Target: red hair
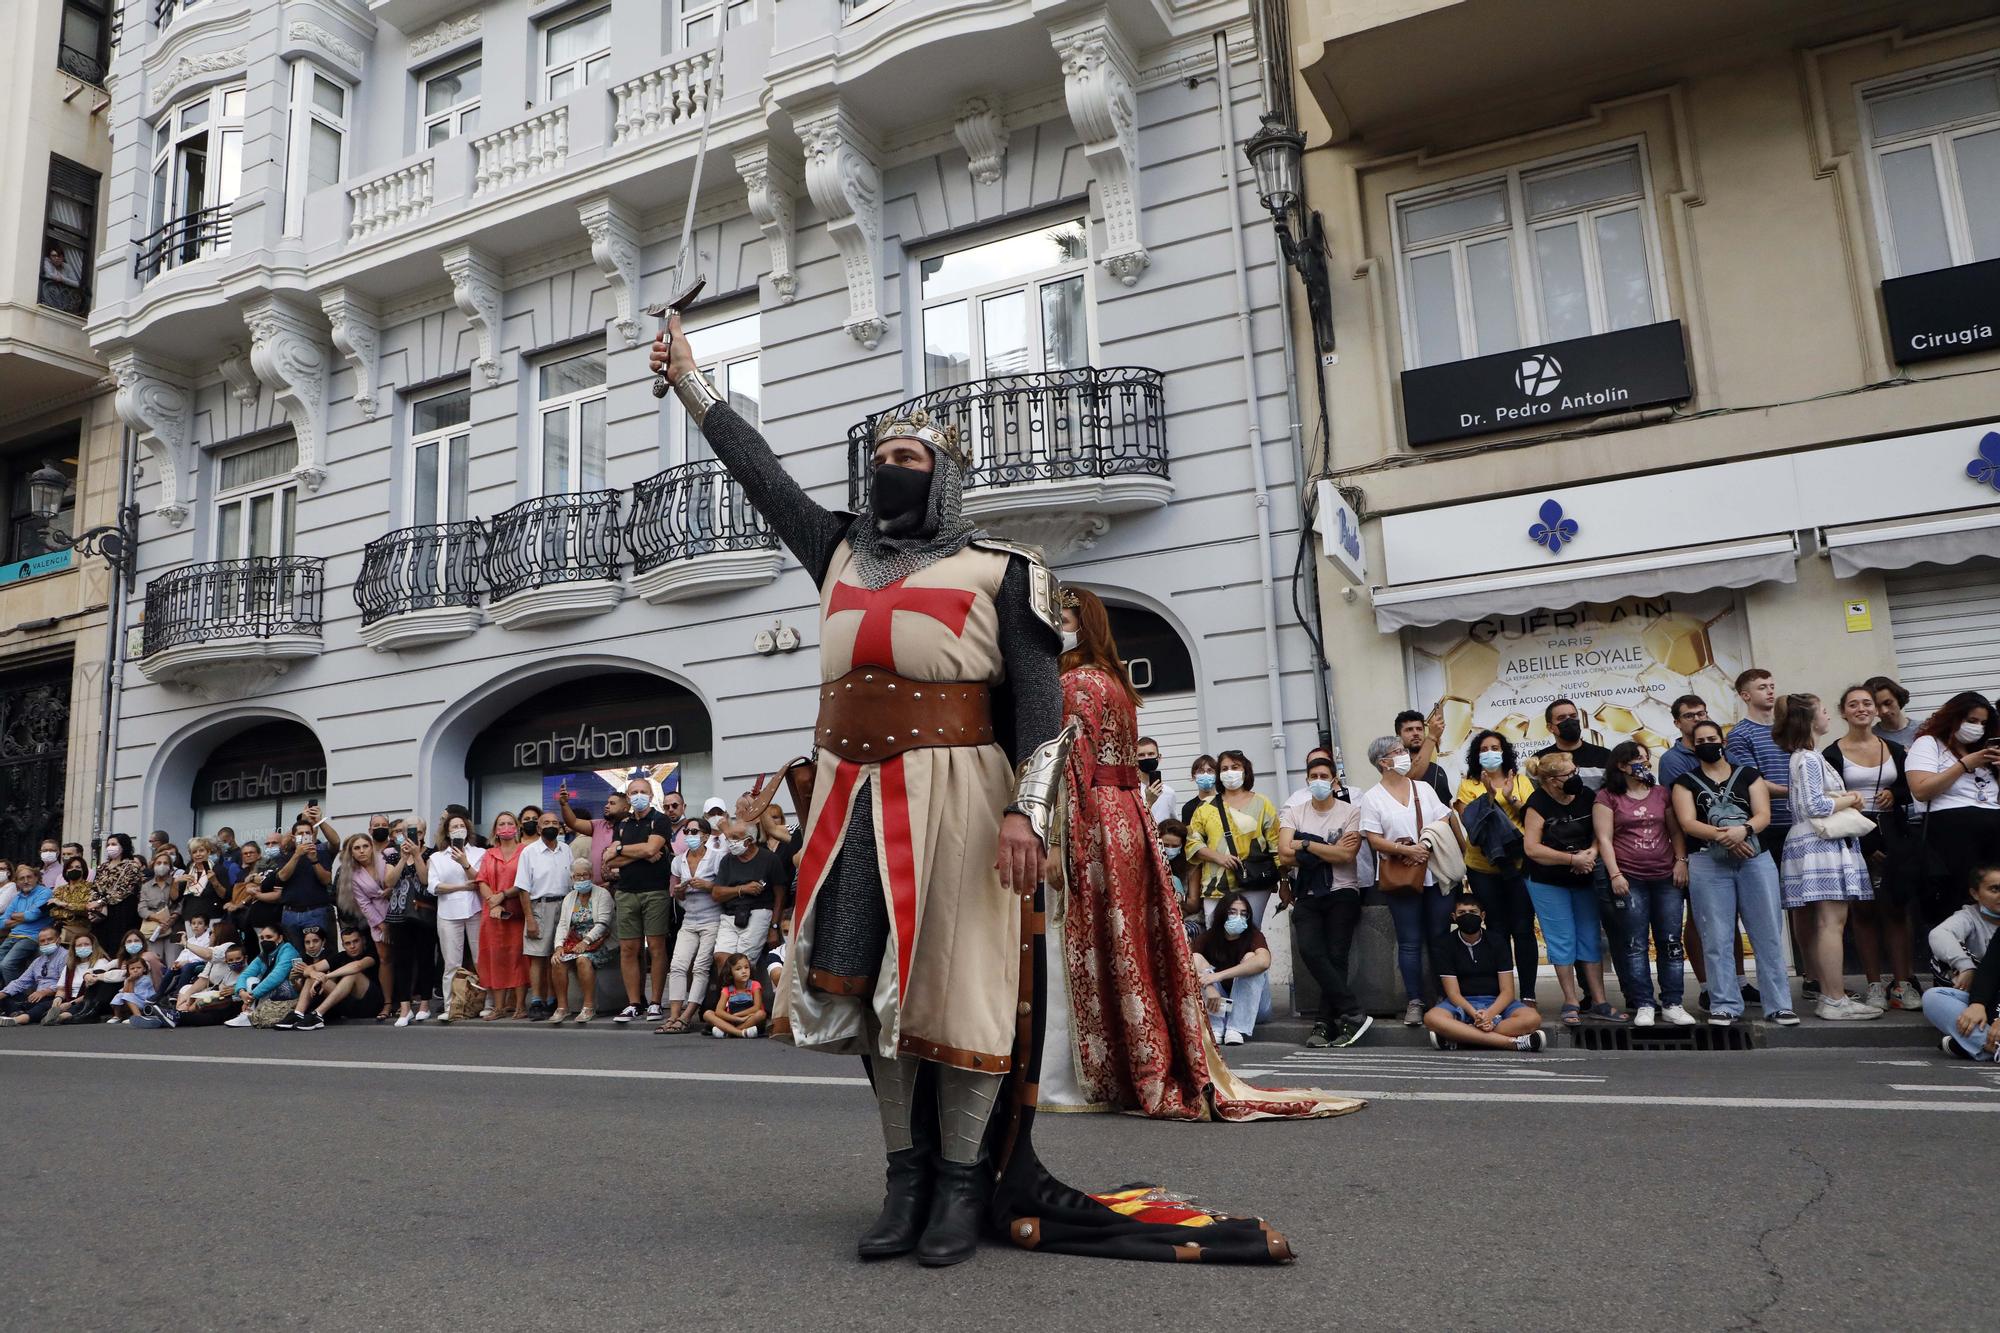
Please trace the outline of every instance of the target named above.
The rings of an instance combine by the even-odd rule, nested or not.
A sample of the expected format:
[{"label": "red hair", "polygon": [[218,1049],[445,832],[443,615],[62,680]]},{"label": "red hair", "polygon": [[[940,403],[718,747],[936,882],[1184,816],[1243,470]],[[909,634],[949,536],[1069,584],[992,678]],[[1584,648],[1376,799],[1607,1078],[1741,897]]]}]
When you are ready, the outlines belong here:
[{"label": "red hair", "polygon": [[1082,666],[1096,666],[1117,680],[1127,699],[1136,710],[1142,702],[1131,683],[1128,670],[1118,655],[1105,606],[1095,593],[1083,589],[1065,589],[1064,601],[1076,614],[1078,641],[1076,647],[1063,654],[1060,667],[1066,671]]}]

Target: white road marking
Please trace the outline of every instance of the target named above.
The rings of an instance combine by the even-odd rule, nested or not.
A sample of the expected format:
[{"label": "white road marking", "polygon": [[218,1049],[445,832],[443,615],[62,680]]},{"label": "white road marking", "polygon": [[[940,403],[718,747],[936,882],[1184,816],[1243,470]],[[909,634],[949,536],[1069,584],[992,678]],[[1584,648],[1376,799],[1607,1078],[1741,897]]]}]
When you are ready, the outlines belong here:
[{"label": "white road marking", "polygon": [[548,1067],[402,1062],[68,1051],[0,1050],[0,1057],[127,1061],[297,1068],[588,1078],[810,1086],[867,1087],[867,1078],[854,1077]]},{"label": "white road marking", "polygon": [[1741,1097],[1651,1096],[1593,1093],[1449,1091],[1315,1088],[1325,1095],[1352,1097],[1376,1101],[1503,1103],[1527,1103],[1728,1109],[1957,1112],[2000,1112],[2000,1102],[1958,1102],[1899,1100]]},{"label": "white road marking", "polygon": [[1432,1074],[1406,1071],[1375,1070],[1309,1071],[1289,1067],[1271,1072],[1273,1077],[1315,1078],[1341,1076],[1353,1078],[1396,1079],[1415,1081],[1478,1081],[1482,1082],[1579,1083],[1601,1084],[1607,1082],[1606,1077],[1519,1071],[1498,1071],[1487,1073]]},{"label": "white road marking", "polygon": [[1888,1084],[1891,1090],[1902,1092],[1989,1093],[2000,1093],[2000,1086],[1965,1086]]},{"label": "white road marking", "polygon": [[1858,1062],[1863,1064],[1880,1065],[1909,1068],[1923,1068],[1933,1066],[1936,1061],[1926,1060],[1865,1060]]}]

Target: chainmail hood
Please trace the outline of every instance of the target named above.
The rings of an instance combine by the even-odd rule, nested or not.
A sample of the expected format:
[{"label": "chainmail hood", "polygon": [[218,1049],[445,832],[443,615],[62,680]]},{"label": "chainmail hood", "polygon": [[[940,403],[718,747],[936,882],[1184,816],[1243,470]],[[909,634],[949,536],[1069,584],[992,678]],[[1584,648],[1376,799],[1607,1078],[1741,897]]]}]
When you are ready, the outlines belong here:
[{"label": "chainmail hood", "polygon": [[854,574],[869,590],[878,590],[963,549],[969,542],[988,535],[967,521],[963,514],[964,471],[953,452],[926,443],[934,462],[925,524],[918,533],[905,537],[887,537],[879,532],[873,512],[863,512],[852,521],[847,537],[854,556]]}]

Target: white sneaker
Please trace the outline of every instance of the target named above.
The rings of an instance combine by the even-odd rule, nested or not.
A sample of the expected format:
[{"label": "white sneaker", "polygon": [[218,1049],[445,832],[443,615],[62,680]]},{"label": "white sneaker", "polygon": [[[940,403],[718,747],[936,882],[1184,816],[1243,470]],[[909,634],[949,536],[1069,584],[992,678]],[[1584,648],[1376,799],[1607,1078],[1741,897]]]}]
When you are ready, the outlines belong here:
[{"label": "white sneaker", "polygon": [[726,1039],[726,1034],[721,1028],[710,1028],[710,1035],[717,1039]]},{"label": "white sneaker", "polygon": [[[632,1005],[627,1005],[614,1017],[613,1022],[621,1024],[627,1024],[639,1017],[639,1011],[637,1007]],[[657,1013],[657,1006],[654,1011]]]},{"label": "white sneaker", "polygon": [[1681,1004],[1667,1005],[1660,1011],[1662,1016],[1672,1025],[1684,1027],[1697,1025],[1697,1021]]},{"label": "white sneaker", "polygon": [[105,1019],[105,1025],[119,1025],[123,1020],[118,1017],[114,1016]]},{"label": "white sneaker", "polygon": [[1824,997],[1817,1003],[1816,1016],[1824,1021],[1859,1021],[1880,1018],[1883,1011],[1842,996],[1830,999]]},{"label": "white sneaker", "polygon": [[1897,1009],[1921,1011],[1922,1007],[1921,993],[1912,981],[1905,980],[1897,983],[1889,989],[1889,998],[1892,1005]]},{"label": "white sneaker", "polygon": [[433,1016],[428,1009],[420,1008],[414,1015],[411,1020],[413,1023],[420,1024],[431,1020]]},{"label": "white sneaker", "polygon": [[756,1038],[760,1035],[758,1027],[753,1026],[746,1029],[742,1035],[746,1038]]},{"label": "white sneaker", "polygon": [[1880,981],[1868,983],[1862,1003],[1878,1011],[1886,1011],[1890,1006],[1887,983]]},{"label": "white sneaker", "polygon": [[1230,1046],[1239,1046],[1245,1044],[1247,1039],[1243,1033],[1231,1030],[1225,1033],[1224,1044]]},{"label": "white sneaker", "polygon": [[1632,1021],[1634,1027],[1653,1027],[1656,1022],[1656,1008],[1651,1005],[1642,1005],[1637,1008]]},{"label": "white sneaker", "polygon": [[661,1006],[656,1003],[647,1005],[645,1016],[648,1021],[656,1021],[662,1019],[662,1013]]},{"label": "white sneaker", "polygon": [[252,1026],[251,1016],[246,1012],[237,1015],[225,1021],[224,1026],[240,1028]]},{"label": "white sneaker", "polygon": [[410,1013],[405,1012],[399,1015],[394,1022],[394,1026],[398,1028],[403,1028],[409,1026],[413,1020]]}]

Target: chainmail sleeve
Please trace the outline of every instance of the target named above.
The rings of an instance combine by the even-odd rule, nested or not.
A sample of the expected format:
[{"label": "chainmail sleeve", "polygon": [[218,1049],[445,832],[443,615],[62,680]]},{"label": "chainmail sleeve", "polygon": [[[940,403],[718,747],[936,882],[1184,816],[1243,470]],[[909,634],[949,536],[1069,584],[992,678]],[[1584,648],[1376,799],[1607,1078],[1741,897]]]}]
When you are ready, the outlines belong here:
[{"label": "chainmail sleeve", "polygon": [[746,496],[818,585],[823,582],[833,555],[851,522],[847,516],[830,511],[811,499],[784,467],[763,436],[726,402],[711,405],[701,420],[701,431],[714,453],[742,487]]},{"label": "chainmail sleeve", "polygon": [[997,600],[998,635],[1007,678],[1006,692],[1011,716],[995,720],[1010,761],[1015,764],[1055,736],[1062,726],[1063,698],[1059,667],[1060,644],[1055,634],[1033,609],[1027,565],[1020,556],[1011,557]]}]

